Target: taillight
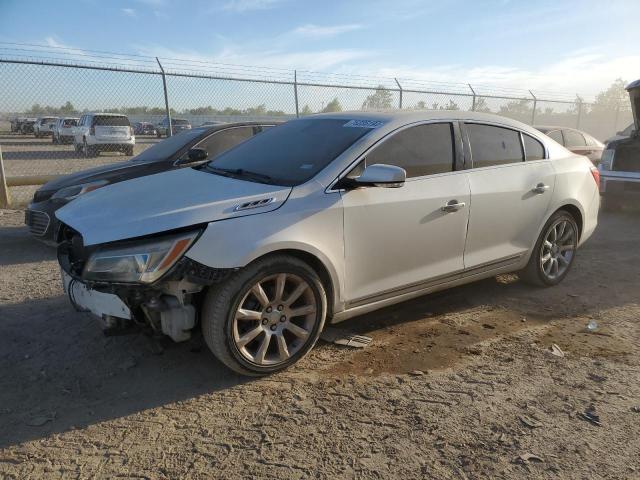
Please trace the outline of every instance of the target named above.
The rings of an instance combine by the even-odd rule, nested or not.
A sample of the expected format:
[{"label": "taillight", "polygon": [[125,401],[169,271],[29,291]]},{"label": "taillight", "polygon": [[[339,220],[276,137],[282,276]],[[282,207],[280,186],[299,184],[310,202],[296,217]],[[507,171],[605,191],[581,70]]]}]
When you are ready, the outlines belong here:
[{"label": "taillight", "polygon": [[600,189],[600,174],[599,170],[595,166],[591,166],[590,168],[594,181],[595,181],[598,188],[599,191]]},{"label": "taillight", "polygon": [[90,126],[89,134],[91,135],[95,135],[95,128],[93,125],[91,128]]}]

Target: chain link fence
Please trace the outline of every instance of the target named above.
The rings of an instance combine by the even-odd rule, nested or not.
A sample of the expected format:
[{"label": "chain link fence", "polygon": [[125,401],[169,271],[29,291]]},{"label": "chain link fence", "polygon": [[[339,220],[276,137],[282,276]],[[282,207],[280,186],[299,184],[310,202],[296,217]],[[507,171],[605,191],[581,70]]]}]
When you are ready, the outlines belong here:
[{"label": "chain link fence", "polygon": [[[246,120],[284,120],[315,113],[348,110],[399,109],[434,109],[491,112],[534,125],[554,125],[579,128],[604,141],[633,122],[628,104],[605,110],[587,102],[550,98],[527,91],[502,91],[463,84],[434,84],[410,80],[327,74],[236,66],[213,67],[205,62],[179,60],[104,56],[76,52],[72,58],[59,54],[49,58],[28,58],[0,51],[0,147],[4,162],[4,179],[9,187],[13,206],[28,204],[37,185],[52,177],[130,159],[122,154],[104,153],[88,159],[76,152],[73,144],[54,144],[50,135],[36,138],[29,128],[16,130],[16,119],[51,117],[79,117],[84,112],[110,112],[127,114],[132,125],[139,121],[157,124],[168,117],[187,120],[193,127],[209,122],[232,122]],[[134,156],[160,140],[152,135],[137,135]]]}]

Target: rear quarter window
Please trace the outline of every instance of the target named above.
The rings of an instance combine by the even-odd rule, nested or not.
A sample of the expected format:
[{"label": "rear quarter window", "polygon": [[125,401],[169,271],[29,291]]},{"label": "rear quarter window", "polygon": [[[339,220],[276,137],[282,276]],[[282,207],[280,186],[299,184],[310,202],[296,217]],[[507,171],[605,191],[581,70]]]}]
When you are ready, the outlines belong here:
[{"label": "rear quarter window", "polygon": [[534,138],[526,134],[523,134],[523,140],[525,151],[525,160],[529,161],[536,160],[540,160],[545,158],[545,150],[543,144]]},{"label": "rear quarter window", "polygon": [[473,167],[478,168],[515,163],[523,161],[523,152],[519,132],[511,129],[489,125],[479,124],[466,124],[472,155]]}]

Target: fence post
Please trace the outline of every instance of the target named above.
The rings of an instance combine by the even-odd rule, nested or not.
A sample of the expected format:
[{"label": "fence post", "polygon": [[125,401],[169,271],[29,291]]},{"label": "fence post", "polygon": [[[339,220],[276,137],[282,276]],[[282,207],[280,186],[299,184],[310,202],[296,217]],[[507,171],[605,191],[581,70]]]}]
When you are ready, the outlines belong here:
[{"label": "fence post", "polygon": [[471,85],[472,84],[468,84],[468,88],[469,87],[471,91],[473,96],[472,99],[472,106],[471,111],[475,111],[476,107],[476,100],[477,96],[475,91]]},{"label": "fence post", "polygon": [[297,74],[297,70],[294,70],[294,90],[295,104],[296,118],[299,118],[299,102],[298,93]]},{"label": "fence post", "polygon": [[168,137],[172,136],[172,123],[170,111],[169,104],[167,89],[165,72],[161,63],[157,56],[156,58],[157,62],[160,68],[162,77],[164,93],[165,105],[166,113],[168,121],[168,128],[167,135]]},{"label": "fence post", "polygon": [[2,153],[1,144],[0,147],[0,208],[11,208],[11,198],[9,190],[7,185]]},{"label": "fence post", "polygon": [[394,78],[395,81],[399,89],[399,109],[401,110],[403,107],[403,89],[397,78]]},{"label": "fence post", "polygon": [[533,108],[531,120],[531,125],[533,126],[535,123],[535,118],[537,106],[537,98],[530,89],[529,92],[533,98]]},{"label": "fence post", "polygon": [[580,128],[583,105],[582,99],[577,95],[578,100],[577,104],[578,109],[577,116],[576,128],[578,129]]}]

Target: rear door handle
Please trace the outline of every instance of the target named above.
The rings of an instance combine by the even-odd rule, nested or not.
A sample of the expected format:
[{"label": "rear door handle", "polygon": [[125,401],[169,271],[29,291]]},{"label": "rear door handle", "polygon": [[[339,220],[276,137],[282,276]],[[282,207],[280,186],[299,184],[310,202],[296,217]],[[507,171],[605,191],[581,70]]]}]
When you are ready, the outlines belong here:
[{"label": "rear door handle", "polygon": [[448,202],[443,206],[441,208],[442,211],[449,213],[455,212],[465,207],[465,202],[459,202],[455,199]]},{"label": "rear door handle", "polygon": [[538,183],[532,190],[532,192],[538,194],[542,194],[546,192],[550,188],[549,186],[542,183]]}]

